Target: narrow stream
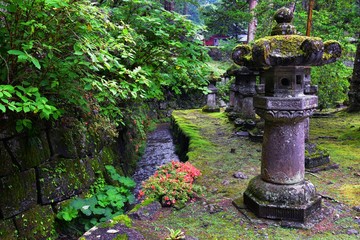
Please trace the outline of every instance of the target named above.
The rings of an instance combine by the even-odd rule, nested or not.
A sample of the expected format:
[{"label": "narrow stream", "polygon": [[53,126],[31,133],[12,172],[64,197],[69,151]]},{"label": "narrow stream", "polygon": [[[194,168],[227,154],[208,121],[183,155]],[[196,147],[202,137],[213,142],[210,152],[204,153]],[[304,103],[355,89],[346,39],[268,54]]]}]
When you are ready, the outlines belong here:
[{"label": "narrow stream", "polygon": [[158,125],[156,129],[148,135],[145,149],[144,154],[139,162],[136,170],[133,176],[133,178],[137,184],[134,190],[135,197],[141,188],[141,183],[146,180],[152,175],[153,175],[158,167],[172,161],[172,160],[179,161],[179,157],[175,153],[175,147],[170,129],[170,123],[163,123]]}]

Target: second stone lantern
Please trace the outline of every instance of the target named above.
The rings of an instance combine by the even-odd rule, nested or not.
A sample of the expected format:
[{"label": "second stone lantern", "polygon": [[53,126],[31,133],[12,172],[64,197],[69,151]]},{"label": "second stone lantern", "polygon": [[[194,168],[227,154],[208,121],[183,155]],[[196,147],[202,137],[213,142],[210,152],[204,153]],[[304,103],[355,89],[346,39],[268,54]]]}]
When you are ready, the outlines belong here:
[{"label": "second stone lantern", "polygon": [[294,27],[291,23],[294,14],[287,8],[280,8],[273,17],[278,24],[273,28],[271,36],[256,40],[253,45],[240,45],[235,48],[233,54],[233,61],[238,64],[260,72],[260,78],[265,81],[265,94],[254,96],[254,106],[257,114],[265,120],[265,125],[262,149],[261,174],[251,180],[244,194],[244,204],[259,217],[292,221],[305,222],[314,213],[321,209],[321,198],[316,193],[314,185],[305,179],[305,138],[304,129],[306,120],[313,112],[317,105],[317,97],[312,95],[304,95],[304,81],[308,78],[307,71],[308,66],[317,66],[335,62],[341,54],[341,45],[335,41],[324,42],[319,38],[298,35]]}]

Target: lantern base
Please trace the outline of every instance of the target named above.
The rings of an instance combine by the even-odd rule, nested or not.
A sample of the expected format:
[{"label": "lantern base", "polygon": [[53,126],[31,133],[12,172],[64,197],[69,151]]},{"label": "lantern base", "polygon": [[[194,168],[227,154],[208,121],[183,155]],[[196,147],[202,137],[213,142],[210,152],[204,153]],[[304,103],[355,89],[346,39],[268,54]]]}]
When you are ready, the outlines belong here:
[{"label": "lantern base", "polygon": [[304,222],[313,214],[321,209],[321,197],[316,194],[315,188],[308,180],[298,184],[282,185],[265,182],[258,176],[251,180],[247,189],[244,194],[244,204],[259,217],[272,219],[276,219],[300,222]]}]

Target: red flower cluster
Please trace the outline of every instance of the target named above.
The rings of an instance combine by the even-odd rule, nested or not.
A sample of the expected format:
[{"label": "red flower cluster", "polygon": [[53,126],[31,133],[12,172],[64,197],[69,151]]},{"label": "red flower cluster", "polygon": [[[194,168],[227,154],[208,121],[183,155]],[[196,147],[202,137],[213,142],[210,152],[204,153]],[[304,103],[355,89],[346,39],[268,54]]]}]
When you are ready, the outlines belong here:
[{"label": "red flower cluster", "polygon": [[156,171],[154,175],[150,177],[147,181],[143,182],[143,188],[139,192],[138,198],[141,199],[145,196],[148,198],[153,198],[158,200],[165,206],[183,205],[196,194],[197,191],[193,189],[193,183],[195,178],[201,175],[200,171],[188,162],[185,163],[173,161],[172,162],[162,166]]}]

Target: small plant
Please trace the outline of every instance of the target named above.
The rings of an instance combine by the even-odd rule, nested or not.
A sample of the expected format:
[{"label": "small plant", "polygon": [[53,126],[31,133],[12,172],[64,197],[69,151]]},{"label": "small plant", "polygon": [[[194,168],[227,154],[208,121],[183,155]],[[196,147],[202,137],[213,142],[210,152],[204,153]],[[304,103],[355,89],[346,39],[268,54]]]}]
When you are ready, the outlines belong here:
[{"label": "small plant", "polygon": [[170,235],[164,239],[167,240],[172,240],[185,239],[185,235],[183,231],[180,229],[175,230],[168,228],[166,228],[170,231]]},{"label": "small plant", "polygon": [[138,199],[145,197],[147,199],[151,198],[156,199],[161,202],[163,206],[173,206],[177,208],[180,208],[184,206],[186,202],[200,192],[200,187],[193,184],[195,178],[201,175],[200,171],[188,162],[184,163],[172,161],[172,162],[162,166],[156,171],[154,175],[150,177],[147,181],[143,182],[142,190],[139,191]]},{"label": "small plant", "polygon": [[75,199],[67,206],[60,211],[57,215],[58,219],[68,222],[74,221],[83,225],[85,230],[89,229],[98,223],[106,221],[114,217],[124,213],[124,209],[127,203],[133,203],[135,199],[131,191],[135,187],[136,183],[130,178],[121,176],[118,174],[113,166],[107,165],[106,169],[109,173],[111,178],[119,183],[119,186],[107,185],[102,182],[97,181],[92,193],[89,197],[84,199],[79,197]]}]

